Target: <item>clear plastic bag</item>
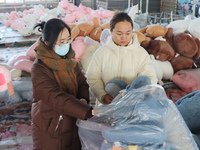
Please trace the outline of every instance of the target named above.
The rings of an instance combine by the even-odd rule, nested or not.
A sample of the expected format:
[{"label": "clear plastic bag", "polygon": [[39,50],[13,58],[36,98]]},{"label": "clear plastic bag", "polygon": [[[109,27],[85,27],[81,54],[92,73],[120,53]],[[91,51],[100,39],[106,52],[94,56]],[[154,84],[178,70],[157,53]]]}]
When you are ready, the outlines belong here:
[{"label": "clear plastic bag", "polygon": [[114,147],[119,147],[123,150],[130,149],[130,147],[136,146],[136,148],[145,150],[160,149],[168,150],[177,149],[184,150],[182,149],[194,150],[198,149],[192,135],[181,116],[176,107],[172,102],[173,101],[168,100],[164,90],[161,86],[157,85],[147,85],[140,88],[136,89],[129,90],[121,99],[115,100],[110,104],[101,106],[95,109],[96,114],[91,118],[87,120],[78,120],[77,124],[79,128],[79,134],[81,141],[83,150],[108,150],[116,148]]}]

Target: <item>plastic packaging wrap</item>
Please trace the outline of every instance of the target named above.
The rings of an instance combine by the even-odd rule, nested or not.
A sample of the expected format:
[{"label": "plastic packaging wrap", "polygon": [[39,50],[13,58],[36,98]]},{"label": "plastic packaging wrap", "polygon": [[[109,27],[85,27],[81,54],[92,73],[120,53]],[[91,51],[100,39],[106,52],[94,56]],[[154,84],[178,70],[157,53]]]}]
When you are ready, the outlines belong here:
[{"label": "plastic packaging wrap", "polygon": [[30,81],[12,81],[14,90],[14,94],[10,96],[9,97],[8,90],[6,90],[2,92],[0,92],[0,100],[1,102],[5,102],[7,105],[20,102],[21,101],[25,99],[32,101],[33,97],[32,96],[33,92],[32,87],[32,82]]},{"label": "plastic packaging wrap", "polygon": [[117,148],[121,148],[121,150],[128,150],[134,148],[138,150],[140,149],[147,150],[157,149],[168,150],[178,149],[179,150],[194,150],[198,149],[192,135],[181,116],[176,107],[172,102],[173,101],[168,100],[164,90],[161,86],[157,85],[147,85],[140,88],[128,90],[123,97],[118,100],[114,99],[112,103],[108,105],[104,105],[96,108],[94,116],[88,120],[78,120],[77,124],[79,128],[79,134],[81,141],[83,150],[108,150]]}]

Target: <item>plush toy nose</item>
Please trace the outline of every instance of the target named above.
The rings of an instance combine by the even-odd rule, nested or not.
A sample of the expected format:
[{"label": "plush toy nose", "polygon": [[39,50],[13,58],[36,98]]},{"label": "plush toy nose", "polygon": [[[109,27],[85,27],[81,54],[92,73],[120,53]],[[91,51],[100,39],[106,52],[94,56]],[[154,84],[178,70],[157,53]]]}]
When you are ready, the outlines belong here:
[{"label": "plush toy nose", "polygon": [[0,86],[5,84],[6,82],[3,74],[1,72],[0,74]]}]

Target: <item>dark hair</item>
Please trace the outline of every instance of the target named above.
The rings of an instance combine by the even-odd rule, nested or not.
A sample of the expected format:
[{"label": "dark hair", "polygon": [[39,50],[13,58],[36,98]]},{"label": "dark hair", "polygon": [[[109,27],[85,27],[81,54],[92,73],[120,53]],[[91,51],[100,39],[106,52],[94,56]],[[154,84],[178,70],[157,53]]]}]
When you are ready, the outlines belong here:
[{"label": "dark hair", "polygon": [[122,22],[126,21],[131,23],[132,29],[133,27],[133,22],[131,18],[127,13],[123,12],[119,12],[115,14],[112,18],[110,22],[110,30],[113,31],[113,30],[115,27],[115,26],[118,22]]},{"label": "dark hair", "polygon": [[71,31],[69,26],[64,22],[60,19],[59,19],[53,18],[55,19],[51,19],[46,22],[42,22],[35,25],[34,28],[34,29],[39,26],[38,31],[42,32],[42,40],[47,42],[48,44],[48,46],[51,50],[53,47],[53,46],[57,40],[58,37],[61,31],[65,28],[67,28],[69,32],[69,33],[71,37]]}]

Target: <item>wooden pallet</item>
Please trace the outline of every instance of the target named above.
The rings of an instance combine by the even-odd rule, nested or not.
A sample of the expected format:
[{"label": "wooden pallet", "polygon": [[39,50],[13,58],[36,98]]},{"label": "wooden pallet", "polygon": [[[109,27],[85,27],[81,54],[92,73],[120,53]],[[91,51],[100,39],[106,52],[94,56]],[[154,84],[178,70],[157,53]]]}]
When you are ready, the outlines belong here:
[{"label": "wooden pallet", "polygon": [[24,37],[21,35],[16,31],[15,31],[8,27],[6,27],[2,25],[0,27],[0,47],[10,47],[17,46],[15,47],[24,46],[29,46],[33,44],[38,38],[40,36],[36,35],[33,35]]}]

